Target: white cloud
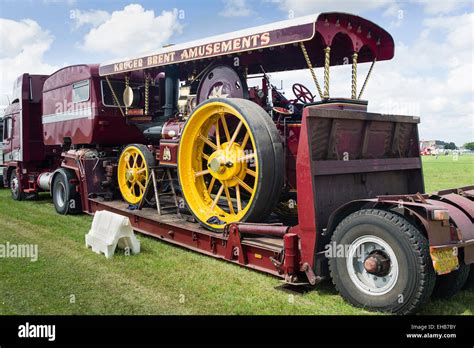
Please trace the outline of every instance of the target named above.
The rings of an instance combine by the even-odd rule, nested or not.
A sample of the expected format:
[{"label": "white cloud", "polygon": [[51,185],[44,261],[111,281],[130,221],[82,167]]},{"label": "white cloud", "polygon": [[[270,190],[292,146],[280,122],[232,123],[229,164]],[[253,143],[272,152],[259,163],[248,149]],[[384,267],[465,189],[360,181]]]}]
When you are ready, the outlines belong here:
[{"label": "white cloud", "polygon": [[224,10],[218,14],[224,17],[243,17],[250,16],[253,12],[248,6],[246,2],[246,0],[224,0],[225,6]]},{"label": "white cloud", "polygon": [[78,9],[70,10],[70,18],[74,23],[74,28],[77,29],[84,25],[90,25],[95,27],[100,25],[105,22],[110,18],[110,14],[107,11],[99,10],[82,11]]},{"label": "white cloud", "polygon": [[110,16],[110,18],[98,26],[93,28],[85,35],[84,40],[80,45],[84,50],[96,52],[109,52],[115,55],[123,55],[128,52],[141,53],[155,49],[167,43],[173,34],[181,32],[182,26],[178,20],[178,12],[176,9],[172,11],[162,11],[161,15],[155,16],[154,10],[145,10],[141,5],[135,4],[130,4],[122,10],[113,12]]},{"label": "white cloud", "polygon": [[448,14],[467,6],[472,5],[472,0],[412,0],[412,2],[420,4],[423,8],[425,13],[430,15],[443,14]]},{"label": "white cloud", "polygon": [[394,12],[393,1],[389,0],[341,0],[339,1],[331,0],[267,0],[265,1],[279,4],[280,8],[288,12],[289,14],[298,16],[307,14],[323,12],[346,12],[356,14],[372,10],[387,8],[393,7],[389,12]]},{"label": "white cloud", "polygon": [[[393,61],[377,62],[362,98],[369,100],[369,111],[395,114],[421,116],[420,135],[421,139],[433,139],[454,141],[458,146],[470,141],[474,141],[474,104],[473,100],[474,90],[474,53],[472,49],[472,33],[464,32],[465,28],[471,29],[474,24],[474,14],[450,16],[425,20],[422,24],[424,29],[410,46],[400,42],[396,42],[396,52]],[[332,97],[350,97],[350,66],[331,68],[330,92]],[[285,80],[285,90],[288,97],[292,99],[291,85],[295,82],[302,82],[314,92],[316,89],[308,70],[271,74],[275,81]],[[358,68],[358,91],[361,88],[370,64],[360,64]],[[322,86],[322,68],[315,71]]]},{"label": "white cloud", "polygon": [[43,0],[43,3],[47,5],[52,4],[54,5],[59,4],[65,4],[69,6],[72,6],[76,4],[77,2],[77,0]]},{"label": "white cloud", "polygon": [[43,61],[43,55],[50,47],[54,39],[52,35],[47,31],[41,28],[38,23],[30,19],[25,19],[20,21],[16,21],[8,19],[0,18],[0,104],[5,104],[7,99],[5,95],[11,95],[13,82],[17,77],[23,73],[46,74],[50,74],[58,68]]}]

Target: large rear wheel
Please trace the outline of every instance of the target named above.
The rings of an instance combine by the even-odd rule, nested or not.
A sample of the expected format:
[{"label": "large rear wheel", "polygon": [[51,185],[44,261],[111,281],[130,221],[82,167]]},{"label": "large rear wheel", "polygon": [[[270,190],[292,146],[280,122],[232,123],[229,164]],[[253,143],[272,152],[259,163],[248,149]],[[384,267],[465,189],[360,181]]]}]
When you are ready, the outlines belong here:
[{"label": "large rear wheel", "polygon": [[156,161],[152,153],[145,145],[137,144],[128,145],[123,151],[120,157],[118,167],[118,182],[121,194],[125,201],[132,205],[139,204],[143,197],[148,179],[151,174],[150,167],[155,166],[156,165]]},{"label": "large rear wheel", "polygon": [[283,180],[283,152],[281,136],[267,113],[259,106],[247,100],[241,99],[225,99],[215,98],[202,103],[191,115],[185,126],[181,137],[178,158],[178,176],[184,198],[190,210],[200,223],[210,230],[221,231],[227,223],[243,221],[262,221],[269,215],[277,202],[282,190]]}]

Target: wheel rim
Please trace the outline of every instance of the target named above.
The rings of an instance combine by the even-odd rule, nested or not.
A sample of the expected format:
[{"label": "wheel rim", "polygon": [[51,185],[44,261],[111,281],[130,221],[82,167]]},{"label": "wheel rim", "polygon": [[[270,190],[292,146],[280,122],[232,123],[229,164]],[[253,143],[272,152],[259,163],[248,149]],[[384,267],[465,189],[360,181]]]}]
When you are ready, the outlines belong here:
[{"label": "wheel rim", "polygon": [[[367,235],[357,238],[350,246],[347,254],[346,263],[347,269],[350,277],[355,286],[361,291],[366,294],[378,296],[388,293],[395,285],[397,281],[399,273],[399,268],[397,259],[393,250],[388,243],[376,236]],[[381,275],[369,273],[364,266],[365,259],[377,253],[382,253],[389,261],[389,266],[385,274]]]},{"label": "wheel rim", "polygon": [[56,191],[56,201],[59,207],[64,207],[65,203],[65,200],[66,190],[63,182],[59,182],[58,185],[58,187]]},{"label": "wheel rim", "polygon": [[130,146],[123,151],[119,161],[118,170],[118,180],[121,193],[124,199],[131,204],[137,204],[141,201],[145,191],[145,187],[148,179],[149,172],[145,157],[142,151],[138,147]]},{"label": "wheel rim", "polygon": [[242,220],[249,210],[255,197],[258,183],[258,161],[254,137],[246,120],[236,109],[223,102],[210,102],[200,107],[189,119],[183,131],[179,149],[178,160],[179,178],[183,194],[189,207],[199,220],[212,228],[219,229],[225,224]]}]

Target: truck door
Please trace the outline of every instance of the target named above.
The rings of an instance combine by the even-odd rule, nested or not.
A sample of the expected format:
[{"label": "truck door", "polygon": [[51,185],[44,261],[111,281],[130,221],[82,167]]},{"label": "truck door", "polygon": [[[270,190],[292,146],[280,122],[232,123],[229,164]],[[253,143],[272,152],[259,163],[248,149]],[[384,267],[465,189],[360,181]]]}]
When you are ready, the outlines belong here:
[{"label": "truck door", "polygon": [[3,162],[17,161],[21,160],[20,141],[20,132],[19,127],[15,127],[19,122],[19,117],[21,113],[18,112],[5,116],[3,120]]}]

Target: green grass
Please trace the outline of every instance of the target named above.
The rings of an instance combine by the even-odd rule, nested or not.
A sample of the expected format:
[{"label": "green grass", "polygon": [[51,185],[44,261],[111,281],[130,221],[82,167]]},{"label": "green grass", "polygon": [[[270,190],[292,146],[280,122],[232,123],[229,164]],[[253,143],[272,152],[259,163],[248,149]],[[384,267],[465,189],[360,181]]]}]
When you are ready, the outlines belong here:
[{"label": "green grass", "polygon": [[[139,235],[143,251],[138,255],[130,256],[118,253],[110,260],[85,248],[84,236],[89,230],[92,218],[88,216],[57,216],[48,195],[42,195],[39,201],[25,202],[16,202],[10,199],[8,190],[0,190],[0,243],[37,244],[39,249],[39,258],[36,263],[25,259],[5,258],[0,260],[0,314],[328,314],[374,314],[364,310],[355,308],[344,302],[328,281],[318,286],[313,290],[301,293],[284,289],[279,279]],[[465,156],[454,162],[447,158],[424,158],[427,191],[473,183],[473,173],[474,157]],[[423,314],[473,314],[474,302],[474,290],[464,290],[449,301],[432,301],[422,310]]]},{"label": "green grass", "polygon": [[435,156],[423,156],[423,168],[426,192],[430,193],[438,190],[465,186],[474,185],[474,155],[463,155],[457,157],[440,155],[437,159]]}]

